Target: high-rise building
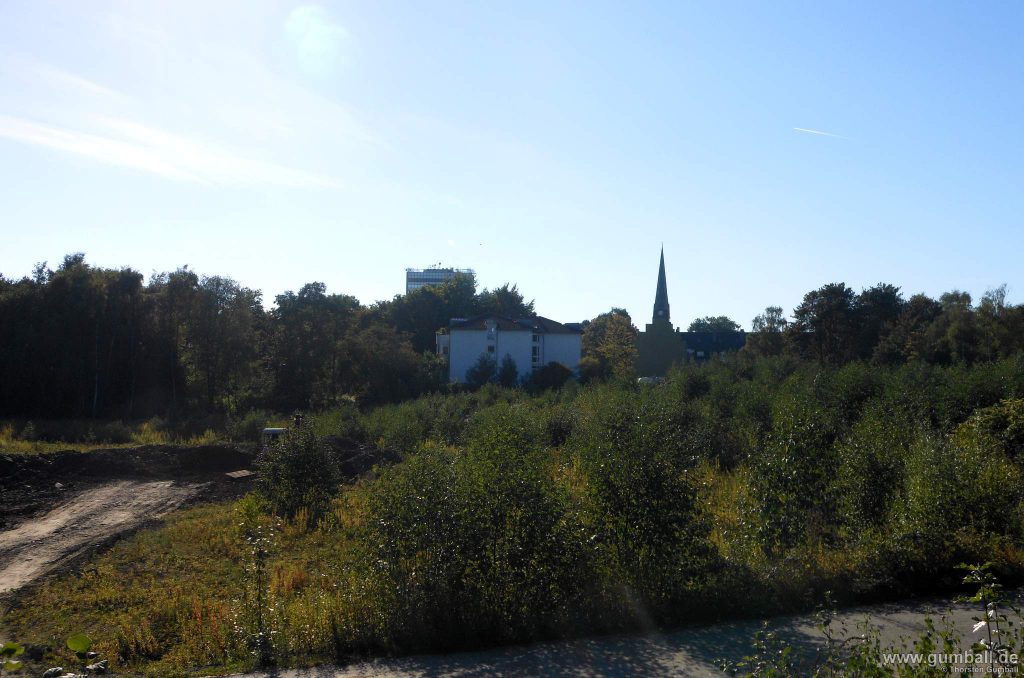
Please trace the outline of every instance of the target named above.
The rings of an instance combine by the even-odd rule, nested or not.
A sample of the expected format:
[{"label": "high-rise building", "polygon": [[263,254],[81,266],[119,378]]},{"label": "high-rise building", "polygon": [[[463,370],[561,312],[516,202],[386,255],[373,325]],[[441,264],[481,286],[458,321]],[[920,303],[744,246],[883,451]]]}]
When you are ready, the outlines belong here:
[{"label": "high-rise building", "polygon": [[432,267],[422,269],[406,268],[406,294],[412,291],[428,285],[435,285],[440,284],[453,278],[460,274],[473,275],[474,271],[471,269],[464,269]]}]

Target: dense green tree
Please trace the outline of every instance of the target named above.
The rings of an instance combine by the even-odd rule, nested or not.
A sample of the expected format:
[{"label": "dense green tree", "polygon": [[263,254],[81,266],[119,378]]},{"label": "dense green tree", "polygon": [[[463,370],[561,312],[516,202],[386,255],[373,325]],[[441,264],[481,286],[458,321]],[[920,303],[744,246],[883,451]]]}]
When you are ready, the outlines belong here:
[{"label": "dense green tree", "polygon": [[381,319],[409,336],[414,350],[418,352],[434,350],[436,342],[435,335],[438,330],[448,326],[452,318],[465,318],[475,315],[478,308],[475,277],[471,274],[459,274],[442,284],[425,286],[403,295],[396,296],[392,301],[379,305],[377,312]]},{"label": "dense green tree", "polygon": [[506,353],[500,364],[497,375],[497,380],[500,385],[508,388],[516,386],[518,382],[518,369],[514,360],[511,355]]},{"label": "dense green tree", "polygon": [[628,312],[620,308],[613,308],[608,312],[600,315],[586,323],[581,340],[581,355],[580,372],[584,380],[603,379],[632,376],[634,369],[637,352],[636,346],[637,328],[633,325]]},{"label": "dense green tree", "polygon": [[874,347],[872,360],[877,364],[895,364],[906,360],[927,359],[930,354],[930,350],[927,344],[927,334],[931,325],[942,314],[942,304],[921,293],[911,297],[905,304],[891,331]]},{"label": "dense green tree", "polygon": [[726,316],[707,316],[702,318],[698,318],[691,322],[688,328],[688,332],[732,332],[739,331],[742,326]]},{"label": "dense green tree", "polygon": [[192,300],[194,305],[186,327],[186,342],[181,358],[189,380],[203,396],[206,409],[212,411],[225,409],[227,397],[238,391],[251,380],[256,367],[257,349],[253,334],[263,312],[260,292],[242,287],[231,279],[218,276],[205,276],[199,280]]},{"label": "dense green tree", "polygon": [[787,329],[787,339],[801,355],[825,363],[840,364],[853,358],[857,325],[855,301],[855,293],[843,283],[830,283],[805,295],[801,304],[793,312],[793,321]]},{"label": "dense green tree", "polygon": [[977,315],[984,337],[982,342],[989,346],[992,357],[1007,357],[1024,348],[1024,306],[1013,306],[1006,303],[1007,288],[1005,284],[986,292],[977,308]]},{"label": "dense green tree", "polygon": [[877,345],[892,331],[904,308],[905,302],[898,287],[888,284],[880,283],[872,287],[862,290],[855,301],[855,308],[857,331],[854,350],[857,358],[870,359]]},{"label": "dense green tree", "polygon": [[926,344],[929,361],[940,364],[969,363],[992,357],[992,347],[983,344],[984,331],[973,308],[971,294],[955,290],[943,294],[939,300],[943,311],[929,327],[926,333]]},{"label": "dense green tree", "polygon": [[[0,275],[0,409],[7,417],[187,417],[201,413],[237,414],[256,408],[280,412],[322,408],[353,399],[362,404],[392,402],[440,389],[447,380],[443,360],[434,353],[435,333],[455,318],[487,312],[514,317],[533,314],[534,309],[511,283],[477,293],[474,277],[465,276],[367,307],[349,295],[329,293],[321,282],[276,296],[274,306],[265,312],[260,293],[223,276],[201,276],[185,267],[152,275],[147,284],[136,270],[92,267],[81,253],[68,254],[55,270],[40,262],[20,280]],[[989,290],[975,307],[966,292],[951,291],[937,300],[917,294],[904,301],[898,287],[881,283],[856,294],[840,282],[808,293],[788,325],[780,307],[769,307],[754,320],[745,353],[770,356],[788,351],[832,365],[868,359],[877,364],[917,362],[947,365],[986,362],[1016,355],[1024,348],[1024,306],[1008,304],[1005,286]],[[635,369],[637,332],[625,310],[614,308],[585,324],[580,374],[586,380],[632,377]],[[988,389],[977,383],[968,397],[928,416],[947,419],[976,406]],[[692,328],[734,329],[731,319],[710,317],[697,320]],[[492,364],[477,381],[514,383],[506,365],[504,380]]]},{"label": "dense green tree", "polygon": [[358,300],[348,295],[327,294],[324,283],[310,283],[302,287],[297,294],[290,291],[276,297],[276,307],[270,312],[274,321],[267,359],[274,377],[273,400],[277,407],[286,410],[326,407],[344,394],[346,372],[349,368],[345,354],[344,337],[355,321],[360,307]]},{"label": "dense green tree", "polygon": [[68,255],[56,272],[37,266],[33,276],[5,286],[0,301],[0,407],[7,414],[45,413],[50,416],[95,416],[112,413],[123,405],[129,405],[138,382],[141,335],[141,275],[128,269],[116,270],[96,269],[86,264],[82,254]]},{"label": "dense green tree", "polygon": [[533,371],[527,381],[527,387],[532,392],[536,392],[553,389],[557,389],[563,386],[573,378],[572,372],[562,364],[555,362],[550,362],[546,365]]},{"label": "dense green tree", "polygon": [[468,369],[465,375],[465,382],[472,387],[479,388],[486,384],[495,382],[497,378],[497,364],[494,358],[489,354],[485,353],[480,355],[476,363]]},{"label": "dense green tree", "polygon": [[782,354],[785,348],[785,340],[784,333],[788,323],[783,313],[783,309],[778,306],[768,306],[765,311],[754,318],[752,322],[752,333],[748,335],[744,351],[759,356],[773,356]]},{"label": "dense green tree", "polygon": [[342,376],[336,384],[335,400],[347,395],[355,396],[360,404],[375,404],[399,401],[438,388],[437,375],[432,369],[430,354],[419,355],[412,349],[407,336],[385,325],[371,324],[364,327],[357,326],[350,329],[342,341],[338,357],[338,363]]},{"label": "dense green tree", "polygon": [[524,298],[516,285],[507,283],[493,290],[484,289],[477,297],[475,303],[475,314],[490,313],[501,315],[514,319],[530,317],[535,316],[534,301],[525,302]]}]

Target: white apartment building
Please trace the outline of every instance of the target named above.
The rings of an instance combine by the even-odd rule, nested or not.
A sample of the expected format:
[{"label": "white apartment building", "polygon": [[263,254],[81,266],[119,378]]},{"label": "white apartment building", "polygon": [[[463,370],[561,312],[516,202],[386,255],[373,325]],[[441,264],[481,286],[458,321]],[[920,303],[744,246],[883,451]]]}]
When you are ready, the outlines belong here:
[{"label": "white apartment building", "polygon": [[575,373],[580,362],[582,331],[578,324],[564,324],[539,316],[517,320],[497,315],[483,315],[468,319],[458,318],[451,319],[447,333],[439,332],[437,336],[437,352],[448,358],[450,382],[466,382],[466,372],[475,365],[483,354],[490,354],[499,366],[506,354],[515,361],[520,380],[526,378],[535,370],[552,362],[559,363]]}]

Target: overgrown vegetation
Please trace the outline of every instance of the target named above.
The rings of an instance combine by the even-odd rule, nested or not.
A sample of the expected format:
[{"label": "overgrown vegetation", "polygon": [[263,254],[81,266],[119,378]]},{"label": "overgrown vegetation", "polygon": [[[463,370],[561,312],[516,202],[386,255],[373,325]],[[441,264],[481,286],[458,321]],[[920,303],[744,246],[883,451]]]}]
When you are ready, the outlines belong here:
[{"label": "overgrown vegetation", "polygon": [[[144,445],[167,445],[186,446],[211,444],[225,438],[241,442],[255,442],[257,433],[238,431],[229,419],[226,425],[220,416],[181,420],[173,424],[157,418],[131,423],[83,419],[65,420],[14,420],[0,421],[0,454],[36,454],[69,450],[86,451],[97,449],[132,447]],[[260,431],[268,419],[265,417],[258,426]]]},{"label": "overgrown vegetation", "polygon": [[[1006,582],[1024,573],[1024,455],[1024,358],[1017,356],[979,365],[823,366],[786,357],[739,358],[678,369],[660,386],[619,381],[530,393],[489,384],[475,392],[430,396],[361,413],[349,404],[308,418],[305,426],[264,457],[261,490],[238,505],[206,507],[179,514],[162,530],[137,534],[68,580],[45,582],[3,620],[4,634],[30,644],[81,628],[123,669],[168,673],[260,663],[308,663],[368,653],[440,650],[699,621],[723,616],[808,609],[831,591],[838,603],[957,588],[960,562],[986,562]],[[406,460],[338,491],[326,435],[401,451]]]},{"label": "overgrown vegetation", "polygon": [[722,661],[721,666],[729,675],[756,678],[803,676],[811,678],[836,678],[840,676],[928,678],[959,673],[983,673],[991,675],[1014,675],[1019,671],[1021,658],[1024,652],[1023,614],[1012,603],[991,571],[991,563],[976,565],[960,564],[957,569],[968,571],[962,583],[971,588],[972,594],[959,596],[956,600],[976,606],[974,633],[980,634],[973,643],[965,641],[945,616],[937,626],[933,619],[925,617],[925,630],[916,637],[904,637],[898,646],[882,646],[879,629],[868,618],[859,623],[855,634],[834,627],[834,611],[825,606],[816,615],[823,643],[814,653],[802,652],[781,640],[776,632],[768,630],[767,625],[753,637],[752,653],[737,661]]}]

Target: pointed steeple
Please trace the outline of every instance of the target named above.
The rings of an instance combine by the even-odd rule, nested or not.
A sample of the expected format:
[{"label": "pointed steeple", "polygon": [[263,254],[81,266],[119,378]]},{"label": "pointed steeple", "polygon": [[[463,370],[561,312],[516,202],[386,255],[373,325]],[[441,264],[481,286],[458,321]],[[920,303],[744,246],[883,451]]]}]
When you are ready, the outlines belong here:
[{"label": "pointed steeple", "polygon": [[653,311],[653,323],[664,322],[670,322],[670,310],[667,291],[667,287],[665,271],[664,250],[662,245],[656,294]]}]

